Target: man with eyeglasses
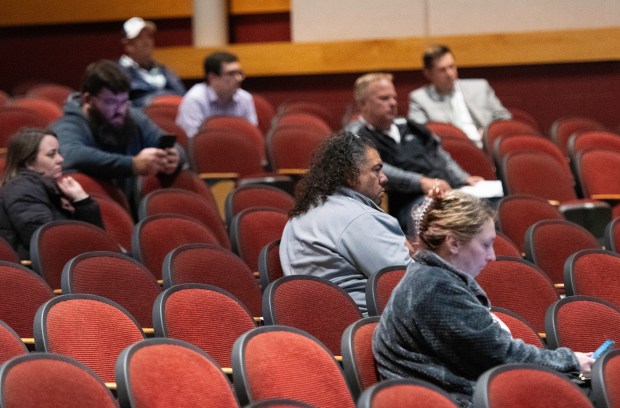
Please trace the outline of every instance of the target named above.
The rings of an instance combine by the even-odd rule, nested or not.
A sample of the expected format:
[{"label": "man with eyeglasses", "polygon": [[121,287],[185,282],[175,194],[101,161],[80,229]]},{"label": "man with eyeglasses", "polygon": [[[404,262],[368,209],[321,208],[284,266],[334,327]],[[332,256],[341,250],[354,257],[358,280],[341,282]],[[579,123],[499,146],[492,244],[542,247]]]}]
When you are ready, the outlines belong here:
[{"label": "man with eyeglasses", "polygon": [[226,52],[215,52],[205,58],[204,63],[205,81],[195,85],[185,94],[179,107],[176,123],[184,130],[189,138],[193,137],[200,129],[204,121],[213,116],[238,116],[244,118],[254,125],[258,124],[257,114],[251,94],[240,88],[241,84],[245,77],[240,64],[236,55]]},{"label": "man with eyeglasses", "polygon": [[64,160],[63,167],[69,170],[76,170],[96,178],[111,181],[120,186],[126,194],[130,195],[132,191],[132,177],[140,175],[173,174],[182,163],[181,157],[182,149],[178,146],[159,148],[160,139],[164,132],[158,127],[140,110],[130,107],[129,96],[130,85],[129,80],[117,63],[110,60],[100,60],[89,65],[84,74],[81,91],[72,95],[64,106],[64,115],[51,126],[57,135]]}]

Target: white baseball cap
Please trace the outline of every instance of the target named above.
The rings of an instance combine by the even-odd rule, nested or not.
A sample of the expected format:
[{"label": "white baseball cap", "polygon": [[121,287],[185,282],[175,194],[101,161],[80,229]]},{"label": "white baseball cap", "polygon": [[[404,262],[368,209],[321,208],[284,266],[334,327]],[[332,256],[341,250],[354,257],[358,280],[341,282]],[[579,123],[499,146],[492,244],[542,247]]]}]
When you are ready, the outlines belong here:
[{"label": "white baseball cap", "polygon": [[125,22],[123,26],[124,31],[126,39],[134,39],[140,34],[143,29],[147,28],[152,31],[156,31],[156,26],[154,22],[150,21],[146,21],[139,17],[132,17]]}]

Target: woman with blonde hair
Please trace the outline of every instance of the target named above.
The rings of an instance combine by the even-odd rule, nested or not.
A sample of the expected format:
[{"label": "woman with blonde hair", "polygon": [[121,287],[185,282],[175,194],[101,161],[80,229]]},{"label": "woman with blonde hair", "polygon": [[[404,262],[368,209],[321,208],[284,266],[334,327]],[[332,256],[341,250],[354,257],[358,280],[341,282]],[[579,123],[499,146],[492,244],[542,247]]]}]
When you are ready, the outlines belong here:
[{"label": "woman with blonde hair", "polygon": [[553,350],[540,349],[512,337],[507,327],[490,312],[490,301],[475,279],[487,263],[495,260],[493,245],[495,237],[494,212],[485,201],[457,190],[442,193],[434,189],[414,214],[415,236],[415,263],[410,264],[404,277],[394,291],[382,315],[373,340],[373,352],[382,376],[388,378],[414,377],[428,381],[446,390],[464,407],[470,407],[475,382],[482,373],[495,366],[506,363],[535,363],[563,372],[590,372],[593,361],[590,353],[574,352],[564,347]]}]

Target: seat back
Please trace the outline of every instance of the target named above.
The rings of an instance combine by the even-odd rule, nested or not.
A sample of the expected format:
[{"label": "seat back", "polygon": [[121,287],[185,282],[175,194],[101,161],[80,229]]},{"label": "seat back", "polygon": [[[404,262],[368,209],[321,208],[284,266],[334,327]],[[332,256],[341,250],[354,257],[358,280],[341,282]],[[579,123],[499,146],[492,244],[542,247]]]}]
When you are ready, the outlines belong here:
[{"label": "seat back", "polygon": [[243,260],[230,251],[215,245],[205,244],[186,244],[178,247],[169,252],[166,256],[163,263],[163,274],[164,288],[168,288],[185,283],[199,283],[212,285],[229,292],[241,301],[243,305],[249,309],[253,316],[262,316],[262,296],[261,291],[252,272]]},{"label": "seat back", "polygon": [[185,407],[189,408],[208,407],[235,407],[239,406],[232,386],[215,360],[197,347],[182,341],[171,339],[153,338],[131,345],[120,354],[116,366],[119,400],[122,406],[135,408],[162,407]]},{"label": "seat back", "polygon": [[454,125],[450,123],[444,122],[435,122],[431,121],[426,123],[425,126],[433,133],[440,137],[443,143],[447,139],[454,139],[466,141],[472,143],[466,133],[459,128]]},{"label": "seat back", "polygon": [[189,140],[189,156],[194,170],[198,173],[235,173],[239,177],[247,176],[263,172],[263,164],[265,160],[265,150],[264,146],[265,140],[258,129],[242,118],[236,118],[249,127],[245,130],[253,129],[249,132],[234,127],[216,126],[210,126],[209,122],[217,118],[207,120],[204,128]]},{"label": "seat back", "polygon": [[126,309],[138,322],[144,328],[153,328],[152,315],[152,309],[155,299],[161,291],[153,274],[143,265],[126,255],[109,252],[89,252],[77,256],[66,263],[63,270],[61,282],[62,292],[66,294],[86,293],[101,296],[116,302]]},{"label": "seat back", "polygon": [[139,203],[141,199],[152,191],[163,188],[175,188],[182,189],[194,192],[200,195],[213,206],[217,208],[217,203],[215,197],[209,187],[198,176],[194,171],[187,169],[178,172],[172,175],[157,175],[141,176],[136,178],[135,192],[136,204],[136,208],[139,208]]},{"label": "seat back", "polygon": [[595,148],[582,151],[578,154],[576,166],[580,187],[585,197],[596,198],[597,195],[620,195],[620,181],[617,175],[620,174],[620,151],[615,151],[598,148]]},{"label": "seat back", "polygon": [[563,220],[543,220],[531,225],[526,232],[525,239],[525,246],[526,258],[548,274],[554,284],[562,284],[564,281],[564,263],[569,256],[580,250],[587,249],[601,249],[598,240],[588,231],[584,228],[569,221]]},{"label": "seat back", "polygon": [[592,404],[578,386],[574,384],[560,373],[548,368],[539,365],[529,364],[504,364],[490,369],[480,376],[474,389],[473,402],[474,406],[488,408],[546,407],[557,408],[564,407],[591,408]]},{"label": "seat back", "polygon": [[496,261],[489,263],[475,279],[486,293],[492,305],[504,308],[523,316],[539,333],[545,331],[545,312],[553,302],[558,300],[559,296],[555,290],[552,282],[546,274],[534,265],[523,259],[498,257]]},{"label": "seat back", "polygon": [[32,127],[45,128],[48,124],[45,118],[41,118],[35,113],[31,111],[22,109],[15,107],[2,106],[0,109],[0,148],[4,148],[8,147],[10,138],[20,129],[24,127]]},{"label": "seat back", "polygon": [[90,196],[96,201],[99,206],[104,229],[108,234],[119,246],[124,253],[131,253],[131,237],[135,224],[132,215],[121,205],[116,201],[109,197],[94,193]]},{"label": "seat back", "polygon": [[595,297],[609,302],[620,308],[620,254],[610,251],[593,249],[591,250],[582,250],[570,256],[567,260],[564,267],[564,278],[566,295],[586,295]]},{"label": "seat back", "polygon": [[267,149],[269,162],[273,171],[280,172],[285,172],[292,169],[301,170],[309,168],[312,156],[317,146],[330,135],[330,132],[311,127],[291,126],[278,126],[269,133],[267,137]]},{"label": "seat back", "polygon": [[145,114],[148,111],[149,118],[166,133],[176,136],[176,143],[186,149],[188,148],[189,140],[185,131],[176,123],[174,118],[171,118],[168,112],[171,109],[167,107],[162,109],[160,106],[154,108],[144,107]]},{"label": "seat back", "polygon": [[96,194],[106,196],[114,200],[130,213],[130,205],[127,197],[120,187],[103,180],[97,179],[83,173],[73,171],[65,172],[65,174],[74,178],[88,194]]},{"label": "seat back", "polygon": [[34,332],[36,351],[61,354],[74,358],[89,367],[105,382],[115,382],[114,368],[118,355],[129,345],[144,339],[144,335],[138,323],[123,307],[108,299],[98,296],[85,294],[60,295],[48,301],[39,308],[34,320]]},{"label": "seat back", "polygon": [[46,122],[47,126],[48,125],[60,118],[63,115],[62,108],[56,104],[56,103],[45,98],[31,97],[21,97],[12,99],[8,106],[11,107],[30,111]]},{"label": "seat back", "polygon": [[141,201],[139,209],[139,219],[143,219],[151,215],[160,214],[176,214],[191,217],[201,222],[213,232],[217,238],[220,245],[225,248],[230,249],[231,245],[225,226],[216,206],[211,203],[198,194],[187,190],[174,188],[166,188],[153,191],[146,195]]},{"label": "seat back", "polygon": [[472,175],[483,177],[486,180],[496,180],[497,178],[494,164],[486,154],[469,140],[455,139],[446,139],[440,144],[465,171]]},{"label": "seat back", "polygon": [[0,260],[15,263],[20,263],[20,259],[19,255],[13,247],[4,239],[0,237]]},{"label": "seat back", "polygon": [[53,292],[49,285],[43,278],[24,266],[4,261],[0,261],[0,320],[5,322],[22,338],[33,338],[33,325],[34,317],[39,307],[44,303],[53,297]]},{"label": "seat back", "polygon": [[252,271],[258,271],[258,256],[263,247],[272,241],[280,239],[285,225],[288,221],[288,214],[282,210],[266,207],[255,207],[243,210],[234,217],[231,223],[230,230],[231,240],[233,249],[248,265]]},{"label": "seat back", "polygon": [[542,128],[538,120],[529,112],[525,110],[513,107],[507,107],[511,114],[513,120],[520,121],[525,123],[531,126],[536,129],[542,134],[543,132]]},{"label": "seat back", "polygon": [[180,284],[167,289],[158,297],[153,308],[156,337],[167,337],[182,340],[195,345],[208,354],[222,367],[231,367],[231,359],[232,347],[236,339],[244,333],[256,327],[254,320],[249,310],[236,298],[230,293],[211,285],[199,284]]},{"label": "seat back", "polygon": [[373,386],[362,394],[358,402],[357,408],[421,408],[425,407],[446,408],[455,408],[459,406],[455,400],[447,393],[439,388],[425,381],[411,378],[399,379],[386,380]]},{"label": "seat back", "polygon": [[616,217],[608,223],[605,229],[605,247],[609,250],[620,253],[620,217]]},{"label": "seat back", "polygon": [[14,357],[28,353],[28,349],[18,334],[8,325],[4,322],[0,320],[0,365],[4,364],[5,362]]},{"label": "seat back", "polygon": [[182,245],[192,243],[203,243],[219,245],[219,241],[212,231],[196,219],[181,215],[163,214],[155,214],[147,217],[138,222],[134,229],[132,238],[133,257],[146,266],[158,280],[162,278],[162,264],[167,253]]},{"label": "seat back", "polygon": [[531,125],[518,120],[508,119],[504,120],[496,120],[491,123],[484,129],[483,138],[483,142],[485,149],[488,154],[492,154],[496,139],[509,133],[540,134],[539,130],[535,127]]},{"label": "seat back", "polygon": [[521,253],[515,243],[511,240],[505,235],[498,231],[496,234],[496,238],[493,243],[494,252],[496,256],[504,256],[511,257],[520,258],[522,257]]},{"label": "seat back", "polygon": [[259,276],[261,288],[264,290],[269,284],[279,278],[284,276],[279,254],[280,240],[275,240],[264,246],[259,254],[258,263]]},{"label": "seat back", "polygon": [[53,83],[41,83],[32,87],[27,91],[26,96],[36,98],[43,98],[53,102],[62,109],[70,94],[76,91],[74,89],[65,85]]},{"label": "seat back", "polygon": [[565,163],[561,163],[547,153],[539,151],[521,151],[507,154],[504,158],[502,165],[502,173],[506,190],[509,195],[521,194],[538,196],[548,200],[554,200],[559,202],[573,200],[577,198],[574,186],[574,180]]},{"label": "seat back", "polygon": [[401,265],[387,267],[370,276],[366,285],[366,302],[369,316],[379,316],[383,311],[394,289],[398,284],[406,272],[406,267]]},{"label": "seat back", "polygon": [[568,347],[576,351],[588,352],[596,350],[603,342],[609,339],[620,345],[620,308],[600,299],[588,296],[568,296],[553,303],[548,309],[545,322],[547,335],[547,343],[549,348]]},{"label": "seat back", "polygon": [[604,130],[591,130],[587,131],[582,131],[573,133],[570,138],[568,144],[568,150],[569,156],[572,162],[576,162],[577,156],[582,151],[595,148],[610,150],[620,152],[620,134]]},{"label": "seat back", "polygon": [[499,230],[510,238],[518,247],[521,253],[525,253],[525,233],[530,226],[539,221],[548,219],[559,220],[563,220],[564,218],[560,211],[546,200],[540,197],[529,195],[516,194],[503,197],[499,202],[497,208],[497,223]]},{"label": "seat back", "polygon": [[497,138],[492,152],[495,163],[501,165],[505,156],[511,153],[518,152],[544,152],[548,154],[564,165],[568,171],[570,171],[569,160],[567,156],[550,140],[539,135],[515,133],[511,133]]},{"label": "seat back", "polygon": [[540,348],[546,348],[546,344],[534,327],[521,316],[507,309],[493,306],[490,311],[503,322],[510,330],[511,334],[514,339],[522,339],[525,343],[533,345]]},{"label": "seat back", "polygon": [[226,220],[229,225],[234,217],[236,215],[244,209],[256,207],[268,207],[277,208],[287,212],[293,208],[295,201],[294,196],[279,188],[262,184],[246,184],[248,185],[238,186],[227,195],[225,206]]},{"label": "seat back", "polygon": [[245,404],[264,399],[277,398],[288,398],[309,404],[317,408],[353,408],[355,404],[340,367],[328,349],[318,340],[309,334],[295,328],[282,326],[265,326],[254,329],[238,338],[233,347],[233,379],[241,403]]},{"label": "seat back", "polygon": [[598,121],[592,118],[580,116],[566,116],[556,119],[552,124],[550,130],[550,135],[555,144],[562,150],[564,154],[568,154],[568,142],[571,136],[576,132],[588,130],[605,130],[605,127]]},{"label": "seat back", "polygon": [[277,112],[277,121],[276,125],[280,124],[280,120],[287,116],[303,114],[313,116],[319,119],[328,126],[329,129],[335,129],[340,127],[339,120],[333,114],[324,104],[312,101],[298,100],[292,100],[281,103],[278,107]]},{"label": "seat back", "polygon": [[263,295],[263,314],[266,325],[284,325],[297,328],[311,334],[319,339],[335,356],[341,352],[341,344],[342,334],[349,325],[362,318],[362,314],[353,300],[343,289],[326,279],[305,275],[293,275],[280,278],[269,285]]},{"label": "seat back", "polygon": [[263,96],[253,92],[252,95],[253,100],[257,115],[258,123],[258,127],[265,136],[271,127],[272,121],[276,114],[276,110],[269,100]]},{"label": "seat back", "polygon": [[100,251],[121,252],[120,246],[102,229],[86,222],[72,220],[57,220],[45,224],[37,229],[32,236],[30,246],[30,252],[33,269],[42,276],[53,289],[60,288],[61,275],[65,264],[74,257],[85,252]]},{"label": "seat back", "polygon": [[591,383],[592,391],[591,398],[594,402],[596,407],[617,407],[620,402],[620,350],[616,349],[606,353],[597,360],[592,367],[592,378]]},{"label": "seat back", "polygon": [[62,355],[47,353],[31,353],[16,357],[8,361],[0,370],[0,406],[7,408],[21,408],[25,407],[52,408],[60,407],[69,408],[118,408],[118,404],[111,392],[93,370],[73,359]]},{"label": "seat back", "polygon": [[357,321],[346,328],[343,334],[341,344],[342,364],[345,376],[354,397],[357,400],[361,392],[373,385],[377,383],[381,380],[372,350],[372,340],[375,329],[379,322],[379,316],[372,316]]}]

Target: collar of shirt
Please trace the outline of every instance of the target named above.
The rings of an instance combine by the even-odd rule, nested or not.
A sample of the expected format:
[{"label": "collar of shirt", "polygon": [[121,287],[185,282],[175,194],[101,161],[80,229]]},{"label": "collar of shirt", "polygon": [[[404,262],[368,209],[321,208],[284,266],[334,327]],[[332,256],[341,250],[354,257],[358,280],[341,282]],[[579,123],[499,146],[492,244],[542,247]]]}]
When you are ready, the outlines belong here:
[{"label": "collar of shirt", "polygon": [[432,83],[429,87],[429,91],[431,98],[432,98],[441,102],[448,100],[449,100],[454,96],[455,92],[460,92],[458,85],[458,80],[453,83],[455,84],[454,85],[453,90],[447,93],[439,93],[436,88]]},{"label": "collar of shirt", "polygon": [[206,88],[206,93],[207,99],[210,104],[216,104],[221,106],[227,106],[239,102],[239,90],[236,90],[232,97],[231,101],[227,104],[226,105],[222,105],[222,104],[216,92],[207,83]]},{"label": "collar of shirt", "polygon": [[401,135],[399,131],[397,126],[393,123],[391,125],[389,131],[382,130],[377,128],[370,124],[361,116],[359,118],[362,123],[371,130],[378,132],[393,139],[396,143],[400,144],[401,140]]}]

